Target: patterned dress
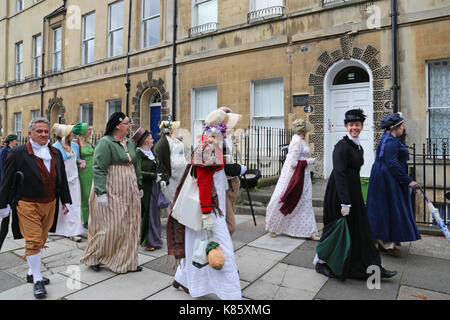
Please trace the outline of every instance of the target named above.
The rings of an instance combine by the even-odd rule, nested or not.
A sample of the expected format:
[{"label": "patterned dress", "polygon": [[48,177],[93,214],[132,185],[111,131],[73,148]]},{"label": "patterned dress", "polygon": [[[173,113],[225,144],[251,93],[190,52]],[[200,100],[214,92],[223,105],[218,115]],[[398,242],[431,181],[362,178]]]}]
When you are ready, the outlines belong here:
[{"label": "patterned dress", "polygon": [[285,192],[298,162],[298,160],[305,160],[310,157],[310,149],[308,145],[299,135],[295,134],[289,146],[287,157],[282,169],[281,174],[266,210],[266,230],[278,234],[283,234],[295,237],[309,238],[313,235],[318,235],[318,231],[312,204],[312,185],[309,166],[305,168],[303,192],[300,199],[294,210],[289,214],[285,216],[280,211],[281,206],[280,199]]}]

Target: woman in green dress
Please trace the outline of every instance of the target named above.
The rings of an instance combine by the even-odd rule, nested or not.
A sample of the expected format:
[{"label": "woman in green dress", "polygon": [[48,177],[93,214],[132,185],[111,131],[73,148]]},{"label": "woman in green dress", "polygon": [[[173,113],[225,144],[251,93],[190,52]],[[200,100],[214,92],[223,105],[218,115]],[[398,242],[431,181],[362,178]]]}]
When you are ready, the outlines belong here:
[{"label": "woman in green dress", "polygon": [[168,206],[170,203],[164,196],[161,191],[165,188],[168,180],[166,175],[162,173],[163,169],[160,160],[153,154],[152,150],[154,139],[149,131],[142,128],[138,128],[132,138],[137,148],[136,152],[137,162],[137,167],[141,173],[141,184],[143,188],[144,194],[141,200],[141,218],[140,241],[141,246],[145,247],[147,251],[153,251],[162,247],[163,244],[161,232],[162,228],[161,224],[160,209]]},{"label": "woman in green dress", "polygon": [[86,165],[85,169],[79,168],[79,178],[81,190],[81,217],[83,225],[86,229],[88,227],[89,209],[89,198],[92,184],[93,174],[93,165],[94,149],[90,142],[91,130],[87,123],[80,122],[74,127],[73,132],[78,137],[75,141],[80,147],[80,158],[86,161]]}]

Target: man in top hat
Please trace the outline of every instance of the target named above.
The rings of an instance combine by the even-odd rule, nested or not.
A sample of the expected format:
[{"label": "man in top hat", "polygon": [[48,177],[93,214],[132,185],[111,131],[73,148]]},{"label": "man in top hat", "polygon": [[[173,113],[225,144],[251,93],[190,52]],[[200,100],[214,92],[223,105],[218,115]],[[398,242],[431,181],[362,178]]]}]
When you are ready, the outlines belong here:
[{"label": "man in top hat", "polygon": [[[49,279],[42,277],[40,269],[41,259],[41,253],[47,239],[48,232],[56,227],[55,210],[58,194],[63,204],[63,209],[67,211],[66,204],[71,203],[71,198],[61,153],[49,144],[49,136],[50,132],[49,121],[45,118],[35,118],[30,121],[28,128],[29,141],[25,144],[12,149],[9,153],[5,166],[5,174],[0,186],[0,215],[10,210],[9,205],[13,204],[13,198],[18,198],[17,205],[17,213],[13,209],[12,221],[13,238],[18,239],[23,235],[25,239],[25,254],[29,267],[27,282],[34,283],[34,294],[36,298],[42,298],[46,296],[45,285],[49,284]],[[24,178],[23,183],[16,188],[18,190],[12,190],[17,172],[21,172]]]},{"label": "man in top hat", "polygon": [[[11,134],[6,137],[5,142],[6,143],[5,147],[1,148],[0,151],[0,184],[2,180],[4,175],[4,169],[8,153],[10,149],[15,147],[18,143],[18,136],[14,134]],[[0,250],[7,235],[9,227],[9,215],[2,219],[0,230]]]}]

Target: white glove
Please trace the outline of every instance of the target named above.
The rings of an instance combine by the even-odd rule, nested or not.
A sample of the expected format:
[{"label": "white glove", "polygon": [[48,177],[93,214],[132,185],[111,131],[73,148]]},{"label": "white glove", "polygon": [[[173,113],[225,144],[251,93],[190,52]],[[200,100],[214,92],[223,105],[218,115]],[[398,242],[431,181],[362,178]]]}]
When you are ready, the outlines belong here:
[{"label": "white glove", "polygon": [[157,177],[156,182],[160,182],[162,180],[161,176],[163,175],[160,173],[156,175],[158,176]]},{"label": "white glove", "polygon": [[241,170],[240,174],[241,176],[244,175],[247,170],[247,167],[245,165],[241,165]]},{"label": "white glove", "polygon": [[7,207],[3,209],[0,209],[0,218],[2,219],[8,217],[10,213],[10,207],[8,204]]},{"label": "white glove", "polygon": [[211,213],[207,214],[202,214],[203,229],[208,230],[206,231],[211,231],[213,228],[213,218]]},{"label": "white glove", "polygon": [[306,158],[307,165],[313,165],[315,163],[316,159],[317,158],[308,158],[307,160]]},{"label": "white glove", "polygon": [[166,182],[163,180],[159,182],[160,186],[160,189],[163,190],[166,188]]},{"label": "white glove", "polygon": [[341,206],[341,212],[342,216],[347,216],[349,214],[350,210],[351,207],[349,206]]},{"label": "white glove", "polygon": [[421,186],[415,181],[413,181],[409,184],[409,188],[410,187],[413,189],[417,189]]},{"label": "white glove", "polygon": [[144,195],[144,192],[141,188],[139,191],[139,196],[141,199]]},{"label": "white glove", "polygon": [[103,194],[97,197],[97,204],[102,206],[106,206],[108,205],[108,201],[107,194]]}]

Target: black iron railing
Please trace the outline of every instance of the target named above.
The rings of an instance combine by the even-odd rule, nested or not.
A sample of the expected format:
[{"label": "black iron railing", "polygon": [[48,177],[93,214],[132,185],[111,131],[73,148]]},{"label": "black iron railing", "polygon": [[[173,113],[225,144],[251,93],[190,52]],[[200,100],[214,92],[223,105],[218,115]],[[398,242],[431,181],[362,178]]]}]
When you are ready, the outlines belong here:
[{"label": "black iron railing", "polygon": [[232,136],[233,144],[233,155],[236,162],[246,165],[248,169],[257,169],[261,171],[262,177],[269,177],[278,176],[280,173],[287,154],[287,148],[294,133],[293,131],[287,129],[252,126],[244,130],[238,130],[234,132]]},{"label": "black iron railing", "polygon": [[[409,172],[410,176],[421,185],[429,200],[433,202],[434,206],[439,209],[441,217],[445,221],[447,225],[450,225],[450,202],[445,196],[448,192],[450,188],[447,184],[449,180],[450,170],[450,160],[448,139],[434,140],[436,139],[427,139],[427,142],[423,144],[421,148],[414,145],[407,147],[410,149]],[[417,223],[431,224],[435,224],[430,214],[423,196],[418,192],[412,194],[413,208]]]}]

